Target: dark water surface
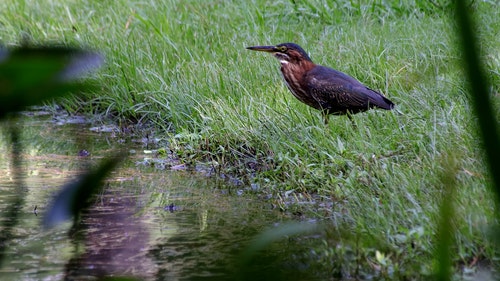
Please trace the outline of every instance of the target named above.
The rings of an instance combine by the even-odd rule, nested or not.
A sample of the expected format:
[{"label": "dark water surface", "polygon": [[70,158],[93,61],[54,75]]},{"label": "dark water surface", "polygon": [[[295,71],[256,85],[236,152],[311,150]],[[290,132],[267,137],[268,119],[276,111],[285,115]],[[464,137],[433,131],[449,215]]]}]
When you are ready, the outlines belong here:
[{"label": "dark water surface", "polygon": [[[267,229],[278,228],[292,219],[272,207],[269,201],[241,186],[226,185],[224,181],[200,172],[162,170],[138,164],[153,155],[143,153],[149,147],[113,132],[102,133],[90,132],[89,126],[77,120],[72,124],[57,125],[51,118],[24,117],[17,121],[22,133],[23,154],[22,181],[26,189],[25,193],[15,180],[10,157],[10,147],[4,136],[0,141],[0,219],[5,220],[4,214],[19,192],[24,196],[18,221],[14,228],[13,237],[8,243],[6,255],[0,268],[0,280],[96,280],[92,277],[113,276],[133,276],[141,280],[310,280],[323,274],[310,270],[307,262],[300,262],[301,256],[310,249],[303,242],[306,238],[287,237],[269,245],[244,266],[241,265],[242,254],[256,236]],[[71,222],[50,230],[41,229],[41,221],[51,201],[52,195],[64,185],[117,149],[121,149],[130,155],[121,166],[107,180],[104,188],[83,218],[82,229],[70,234]],[[90,156],[80,156],[82,150],[88,151]]]}]

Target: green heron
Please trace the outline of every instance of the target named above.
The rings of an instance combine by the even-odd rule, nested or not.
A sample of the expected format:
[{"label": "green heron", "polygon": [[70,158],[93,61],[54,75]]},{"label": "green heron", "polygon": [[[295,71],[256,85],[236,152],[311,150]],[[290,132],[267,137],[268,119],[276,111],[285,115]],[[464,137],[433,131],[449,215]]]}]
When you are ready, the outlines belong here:
[{"label": "green heron", "polygon": [[355,79],[348,75],[339,71],[313,63],[309,56],[299,45],[292,43],[284,43],[274,46],[260,46],[246,47],[250,50],[268,52],[273,54],[281,63],[281,72],[288,88],[295,97],[302,102],[312,107],[321,111],[327,125],[329,115],[343,115],[347,114],[350,119],[352,115],[373,108],[379,108],[387,110],[393,109],[394,103],[378,92],[367,87]]}]

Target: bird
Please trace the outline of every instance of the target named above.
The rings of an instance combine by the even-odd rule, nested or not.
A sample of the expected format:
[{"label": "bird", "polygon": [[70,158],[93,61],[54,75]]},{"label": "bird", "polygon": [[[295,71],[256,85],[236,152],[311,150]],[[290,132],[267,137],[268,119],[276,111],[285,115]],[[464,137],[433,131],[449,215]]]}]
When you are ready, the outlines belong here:
[{"label": "bird", "polygon": [[321,111],[325,124],[328,124],[329,119],[329,115],[346,115],[352,120],[351,115],[374,108],[378,108],[386,110],[392,110],[395,106],[393,102],[378,92],[367,87],[354,78],[342,72],[328,67],[315,64],[303,48],[294,43],[283,43],[273,46],[255,46],[247,47],[247,49],[255,51],[267,52],[272,54],[278,59],[281,64],[281,73],[288,88],[293,95],[300,101],[316,109]]}]

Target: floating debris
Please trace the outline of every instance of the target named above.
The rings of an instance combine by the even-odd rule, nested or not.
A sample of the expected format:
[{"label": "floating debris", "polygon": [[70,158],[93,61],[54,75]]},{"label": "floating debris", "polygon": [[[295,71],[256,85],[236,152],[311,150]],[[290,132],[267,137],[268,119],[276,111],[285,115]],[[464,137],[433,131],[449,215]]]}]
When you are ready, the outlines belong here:
[{"label": "floating debris", "polygon": [[168,211],[172,213],[176,211],[178,211],[181,209],[177,206],[173,204],[175,203],[172,203],[164,207],[164,210]]},{"label": "floating debris", "polygon": [[90,152],[84,149],[83,149],[78,152],[78,156],[83,157],[87,157],[91,155]]},{"label": "floating debris", "polygon": [[97,126],[89,128],[90,131],[94,132],[98,132],[111,133],[116,132],[114,133],[120,132],[120,128],[116,125],[112,125],[114,124],[110,125],[105,125]]}]

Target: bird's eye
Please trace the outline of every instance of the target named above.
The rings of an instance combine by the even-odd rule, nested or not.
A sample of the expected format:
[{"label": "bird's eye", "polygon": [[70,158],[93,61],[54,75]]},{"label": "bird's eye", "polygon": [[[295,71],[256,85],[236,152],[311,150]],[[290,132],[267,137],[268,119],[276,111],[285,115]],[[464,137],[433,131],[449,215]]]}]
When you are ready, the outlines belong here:
[{"label": "bird's eye", "polygon": [[285,46],[280,46],[279,49],[281,52],[285,52],[287,49],[287,47]]}]

